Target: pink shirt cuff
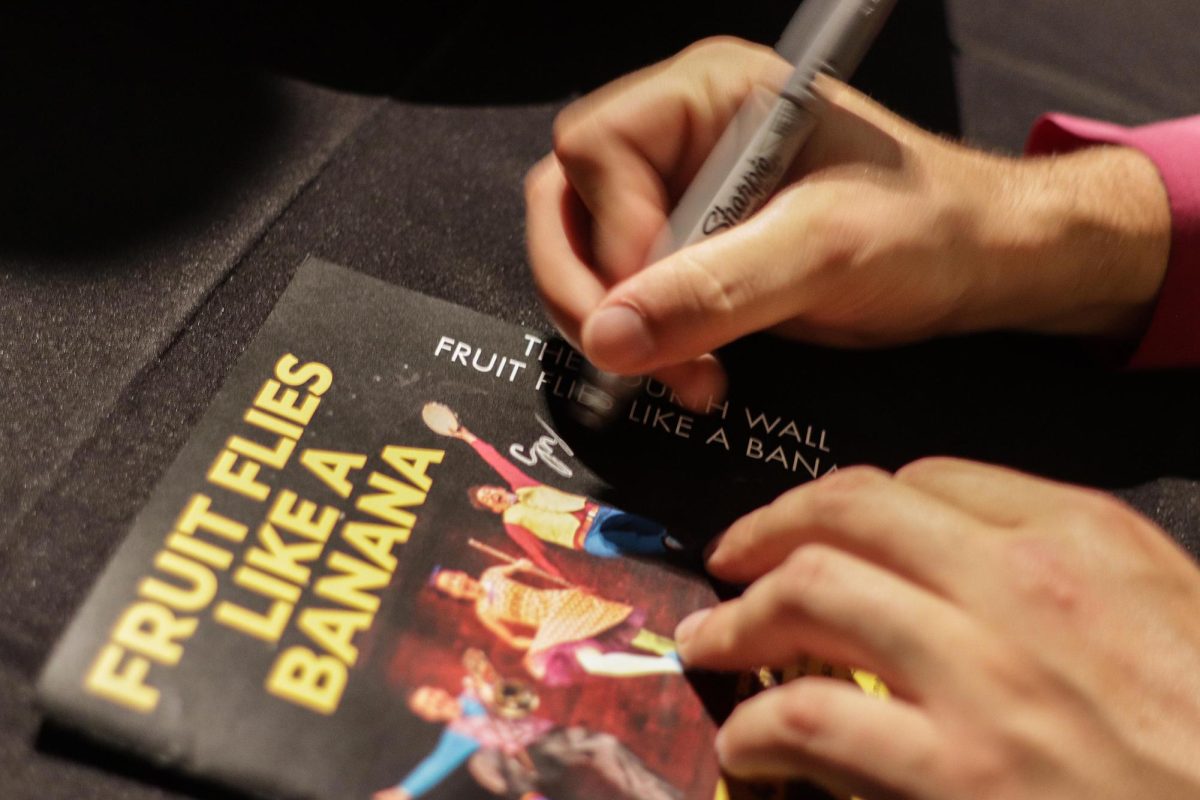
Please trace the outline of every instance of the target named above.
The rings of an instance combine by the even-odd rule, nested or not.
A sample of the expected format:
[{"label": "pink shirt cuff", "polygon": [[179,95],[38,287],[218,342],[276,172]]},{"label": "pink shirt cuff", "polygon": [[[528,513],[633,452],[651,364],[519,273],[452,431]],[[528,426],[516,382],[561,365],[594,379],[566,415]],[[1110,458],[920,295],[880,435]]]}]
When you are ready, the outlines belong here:
[{"label": "pink shirt cuff", "polygon": [[1047,114],[1035,122],[1025,149],[1030,154],[1065,152],[1096,144],[1124,145],[1140,150],[1156,165],[1167,191],[1172,215],[1172,235],[1168,268],[1149,323],[1130,361],[1131,367],[1150,368],[1200,366],[1200,115],[1132,128],[1061,114]]}]

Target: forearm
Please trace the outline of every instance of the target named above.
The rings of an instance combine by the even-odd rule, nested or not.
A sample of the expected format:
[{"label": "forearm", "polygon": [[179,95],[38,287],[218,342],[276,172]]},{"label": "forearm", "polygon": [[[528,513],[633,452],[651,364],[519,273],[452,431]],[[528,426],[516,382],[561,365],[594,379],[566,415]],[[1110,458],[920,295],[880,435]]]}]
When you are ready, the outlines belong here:
[{"label": "forearm", "polygon": [[1100,147],[1069,154],[1017,160],[972,153],[990,179],[977,182],[970,201],[987,211],[976,217],[974,234],[985,268],[978,276],[994,290],[983,295],[988,302],[959,309],[958,329],[1011,328],[1063,334],[1126,337],[1135,336],[1143,326],[1164,277],[1170,248],[1171,216],[1163,183],[1153,163],[1137,150],[1121,147]]},{"label": "forearm", "polygon": [[1131,128],[1065,115],[1046,115],[1033,127],[1027,149],[1034,153],[1062,153],[1091,147],[1090,152],[1098,152],[1096,145],[1118,145],[1138,151],[1155,170],[1170,212],[1170,237],[1164,275],[1151,309],[1135,332],[1140,334],[1140,341],[1130,361],[1131,365],[1141,367],[1175,367],[1200,365],[1200,325],[1196,323],[1200,299],[1200,136],[1200,116],[1168,120]]}]

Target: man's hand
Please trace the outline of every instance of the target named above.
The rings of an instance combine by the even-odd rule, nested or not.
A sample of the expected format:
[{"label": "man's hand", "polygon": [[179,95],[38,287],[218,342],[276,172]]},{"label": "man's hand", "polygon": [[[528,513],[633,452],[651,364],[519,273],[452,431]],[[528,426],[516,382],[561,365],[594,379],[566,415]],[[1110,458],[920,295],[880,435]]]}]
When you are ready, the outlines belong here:
[{"label": "man's hand", "polygon": [[530,172],[526,182],[528,248],[536,284],[558,327],[600,367],[622,373],[656,372],[694,406],[719,384],[720,370],[701,355],[744,334],[764,328],[820,343],[855,346],[897,343],[940,334],[999,328],[1109,336],[1135,333],[1161,284],[1169,246],[1170,218],[1165,191],[1152,162],[1134,150],[1106,147],[1054,158],[1012,159],[968,149],[921,130],[831,78],[817,83],[823,102],[817,127],[782,189],[749,221],[652,264],[643,262],[668,213],[751,88],[780,85],[790,66],[768,49],[725,38],[701,43],[660,64],[626,77],[570,105],[556,119],[554,151]]},{"label": "man's hand", "polygon": [[789,665],[805,654],[875,672],[894,694],[888,702],[870,698],[848,683],[807,677],[765,692],[739,706],[721,730],[716,747],[724,769],[743,777],[807,777],[838,791],[869,798],[1028,800],[1181,800],[1200,796],[1200,569],[1155,526],[1109,496],[990,466],[950,459],[916,461],[893,476],[871,468],[849,468],[796,489],[735,523],[711,552],[708,568],[721,579],[752,584],[743,596],[685,620],[675,635],[687,666],[727,670]]}]

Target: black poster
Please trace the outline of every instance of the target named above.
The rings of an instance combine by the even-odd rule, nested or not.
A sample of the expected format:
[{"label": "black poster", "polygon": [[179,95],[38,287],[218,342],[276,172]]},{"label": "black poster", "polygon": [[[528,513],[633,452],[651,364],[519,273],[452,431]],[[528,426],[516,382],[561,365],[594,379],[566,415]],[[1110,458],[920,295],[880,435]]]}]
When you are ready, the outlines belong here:
[{"label": "black poster", "polygon": [[581,357],[562,343],[310,258],[230,375],[54,653],[40,687],[51,714],[95,736],[221,783],[272,796],[305,798],[620,797],[659,800],[714,797],[721,791],[712,746],[720,704],[684,675],[670,637],[679,619],[717,598],[697,567],[702,543],[763,494],[835,468],[831,431],[768,410],[715,402],[709,416],[683,412],[662,385],[649,383],[616,429],[597,436],[572,423],[567,408],[579,397]]}]

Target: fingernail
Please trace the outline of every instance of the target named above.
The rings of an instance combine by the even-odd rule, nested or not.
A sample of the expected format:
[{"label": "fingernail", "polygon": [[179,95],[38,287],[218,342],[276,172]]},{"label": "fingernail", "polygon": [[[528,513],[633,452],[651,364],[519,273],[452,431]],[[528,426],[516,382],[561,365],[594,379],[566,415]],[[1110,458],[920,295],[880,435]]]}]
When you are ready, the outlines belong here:
[{"label": "fingernail", "polygon": [[727,756],[728,745],[727,741],[728,735],[723,725],[718,731],[714,741],[714,749],[716,753],[719,765],[724,769],[727,769],[728,754]]},{"label": "fingernail", "polygon": [[703,559],[707,562],[712,558],[714,554],[719,548],[724,537],[724,533],[721,533],[711,540],[704,548],[702,552]]},{"label": "fingernail", "polygon": [[674,636],[677,646],[684,646],[690,638],[703,622],[706,617],[712,612],[711,607],[693,612],[679,623],[674,632]]},{"label": "fingernail", "polygon": [[719,406],[725,395],[727,387],[727,377],[721,364],[710,356],[704,356],[688,365],[688,371],[680,377],[678,384],[671,384],[678,395],[681,403],[689,410],[701,414],[707,414]]},{"label": "fingernail", "polygon": [[587,351],[603,362],[616,363],[635,369],[653,355],[654,345],[650,332],[643,317],[628,305],[616,304],[598,310],[586,321],[583,336]]}]

